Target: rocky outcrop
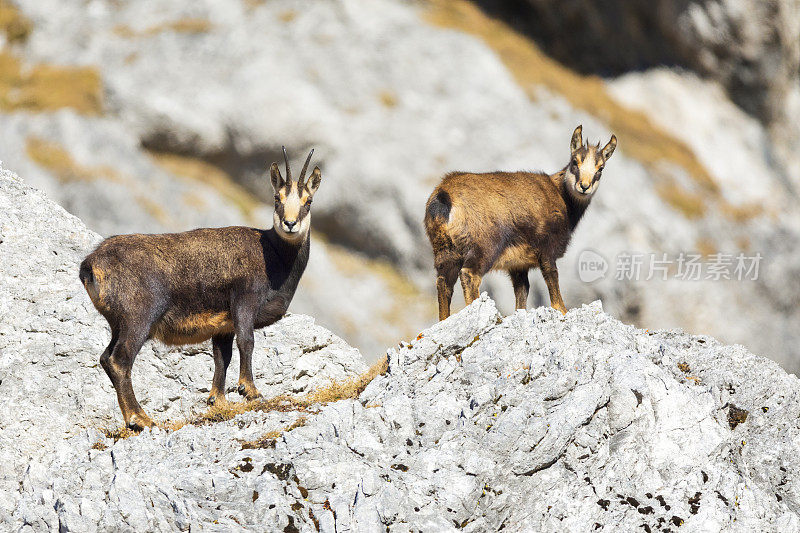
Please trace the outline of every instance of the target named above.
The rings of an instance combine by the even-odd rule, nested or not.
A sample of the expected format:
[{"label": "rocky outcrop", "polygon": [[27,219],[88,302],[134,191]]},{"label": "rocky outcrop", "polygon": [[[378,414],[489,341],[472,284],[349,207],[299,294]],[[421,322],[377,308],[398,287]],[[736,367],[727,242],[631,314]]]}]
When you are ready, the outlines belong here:
[{"label": "rocky outcrop", "polygon": [[688,530],[800,531],[800,466],[798,458],[800,383],[772,362],[705,337],[694,337],[678,332],[647,332],[626,326],[606,315],[598,303],[571,311],[565,318],[547,307],[502,318],[486,297],[389,354],[389,373],[374,380],[358,399],[319,405],[304,413],[251,413],[214,426],[188,426],[174,432],[155,430],[115,443],[91,429],[66,440],[54,440],[47,456],[25,468],[19,488],[3,495],[15,508],[3,517],[4,525],[68,531],[221,528],[286,531],[467,530],[547,531],[664,529],[682,526]]},{"label": "rocky outcrop", "polygon": [[[273,410],[247,412],[225,422],[150,430],[117,442],[102,431],[119,424],[115,396],[96,360],[108,335],[75,276],[79,259],[100,239],[76,219],[4,170],[0,176],[0,283],[0,404],[0,530],[116,531],[120,530],[369,531],[381,530],[474,531],[676,530],[800,531],[800,382],[767,359],[705,337],[674,331],[644,331],[621,323],[604,312],[598,301],[563,315],[547,307],[503,317],[486,294],[467,308],[388,352],[388,371],[372,380],[358,398],[320,403],[276,403]],[[254,362],[257,384],[266,395],[301,394],[364,371],[358,352],[305,316],[292,315],[259,334]],[[143,404],[158,420],[185,417],[204,399],[213,366],[205,346],[168,350],[148,344],[135,365],[134,382]]]},{"label": "rocky outcrop", "polygon": [[[64,439],[100,427],[114,427],[121,420],[112,386],[99,364],[99,357],[111,337],[106,323],[93,307],[77,277],[78,264],[101,238],[64,210],[6,170],[0,169],[0,329],[0,449],[0,508],[4,515],[14,508],[6,490],[15,486],[29,464],[43,462]],[[257,332],[253,362],[255,376],[264,395],[305,392],[330,381],[358,374],[365,368],[359,352],[306,316],[292,315],[273,327]],[[132,381],[144,408],[162,421],[187,416],[201,408],[210,387],[213,365],[209,345],[170,350],[148,342],[137,358]],[[237,374],[235,359],[229,370],[229,385]]]}]

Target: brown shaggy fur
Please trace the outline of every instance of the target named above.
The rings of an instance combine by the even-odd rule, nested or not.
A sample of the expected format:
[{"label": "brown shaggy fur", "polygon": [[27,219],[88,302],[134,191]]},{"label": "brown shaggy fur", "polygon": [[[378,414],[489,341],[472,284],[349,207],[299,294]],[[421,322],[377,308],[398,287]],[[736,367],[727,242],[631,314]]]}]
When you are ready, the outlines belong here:
[{"label": "brown shaggy fur", "polygon": [[448,174],[434,190],[427,203],[424,224],[434,252],[440,320],[449,317],[453,286],[459,276],[467,305],[477,298],[482,277],[491,270],[507,270],[514,286],[517,308],[525,308],[529,290],[528,269],[540,268],[549,290],[552,307],[567,312],[559,290],[556,260],[564,255],[573,232],[588,206],[604,165],[616,146],[615,137],[603,148],[583,144],[580,125],[573,133],[570,162],[563,170],[551,175],[538,172],[497,172],[481,174],[457,172]]},{"label": "brown shaggy fur", "polygon": [[79,276],[93,304],[109,323],[112,339],[99,360],[115,388],[126,425],[139,428],[153,424],[135,398],[130,377],[134,360],[146,340],[153,339],[175,345],[198,343],[211,339],[215,368],[209,402],[224,400],[226,372],[231,359],[234,336],[240,353],[239,392],[250,399],[260,395],[253,381],[251,361],[255,330],[270,325],[285,315],[308,261],[310,246],[310,200],[320,183],[321,173],[317,167],[307,183],[303,182],[305,167],[298,182],[292,182],[287,160],[287,180],[283,179],[274,163],[272,169],[272,183],[276,193],[275,227],[267,230],[244,227],[207,228],[180,233],[150,235],[138,234],[114,236],[102,242],[81,264]]}]

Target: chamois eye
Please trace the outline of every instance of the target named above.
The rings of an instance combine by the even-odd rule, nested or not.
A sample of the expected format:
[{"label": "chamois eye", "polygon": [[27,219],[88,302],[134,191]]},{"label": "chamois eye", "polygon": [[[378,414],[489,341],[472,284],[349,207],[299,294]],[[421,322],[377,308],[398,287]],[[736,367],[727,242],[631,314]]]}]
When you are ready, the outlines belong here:
[{"label": "chamois eye", "polygon": [[280,196],[275,194],[274,199],[276,203],[280,202]]},{"label": "chamois eye", "polygon": [[306,206],[310,206],[312,204],[312,200],[310,197],[305,203]]}]

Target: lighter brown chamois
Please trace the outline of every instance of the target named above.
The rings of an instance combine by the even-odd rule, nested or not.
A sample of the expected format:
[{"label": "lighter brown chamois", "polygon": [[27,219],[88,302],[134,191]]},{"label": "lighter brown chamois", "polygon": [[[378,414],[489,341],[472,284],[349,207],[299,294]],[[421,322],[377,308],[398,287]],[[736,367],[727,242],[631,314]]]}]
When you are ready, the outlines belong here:
[{"label": "lighter brown chamois", "polygon": [[440,321],[448,317],[455,282],[459,276],[467,305],[478,297],[482,277],[491,270],[507,270],[513,285],[517,309],[525,309],[530,286],[528,276],[529,268],[540,268],[548,289],[552,307],[567,313],[559,288],[556,260],[564,255],[572,235],[598,187],[604,165],[614,152],[617,142],[614,134],[606,146],[582,144],[582,127],[578,126],[573,133],[570,145],[571,159],[565,168],[551,175],[539,172],[496,172],[479,174],[456,172],[446,175],[430,196],[426,206],[424,225],[433,249]]},{"label": "lighter brown chamois", "polygon": [[99,360],[115,388],[125,424],[139,429],[153,424],[139,404],[132,389],[131,372],[135,357],[149,338],[173,345],[192,344],[211,339],[215,368],[208,403],[225,401],[225,380],[235,336],[240,358],[239,393],[250,399],[260,396],[253,380],[251,359],[254,345],[254,330],[273,324],[285,314],[308,261],[310,246],[310,204],[322,180],[319,167],[304,181],[313,150],[309,154],[298,180],[293,182],[285,148],[286,180],[274,162],[271,167],[271,181],[275,194],[274,226],[267,230],[244,227],[207,228],[180,233],[148,235],[140,234],[114,236],[102,242],[80,265],[80,279],[96,308],[108,322],[111,330],[111,341]]}]

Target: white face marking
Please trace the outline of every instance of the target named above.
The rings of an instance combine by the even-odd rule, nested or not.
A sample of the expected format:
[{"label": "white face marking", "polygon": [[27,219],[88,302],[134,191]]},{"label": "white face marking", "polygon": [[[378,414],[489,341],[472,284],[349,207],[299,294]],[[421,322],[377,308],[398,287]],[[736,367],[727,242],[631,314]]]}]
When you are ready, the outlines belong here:
[{"label": "white face marking", "polygon": [[[579,197],[587,198],[595,192],[599,184],[599,181],[593,181],[597,168],[597,164],[596,153],[594,149],[590,147],[578,167],[578,176],[576,176],[570,171],[567,172],[570,179],[572,187]],[[581,185],[589,186],[585,191]]]},{"label": "white face marking", "polygon": [[281,220],[276,210],[273,215],[273,226],[281,237],[288,242],[295,242],[303,240],[307,234],[310,227],[311,214],[307,213],[300,222],[290,227],[287,222],[296,222],[299,217],[300,211],[303,203],[298,190],[297,183],[292,183],[291,188],[288,195],[285,195],[285,188],[278,193],[283,199],[282,203],[283,207],[283,220]]}]

